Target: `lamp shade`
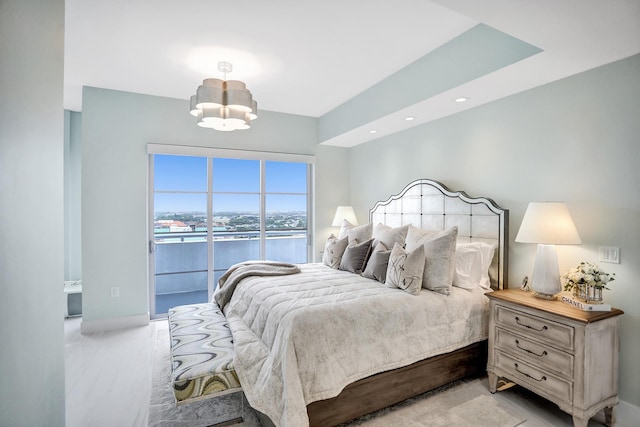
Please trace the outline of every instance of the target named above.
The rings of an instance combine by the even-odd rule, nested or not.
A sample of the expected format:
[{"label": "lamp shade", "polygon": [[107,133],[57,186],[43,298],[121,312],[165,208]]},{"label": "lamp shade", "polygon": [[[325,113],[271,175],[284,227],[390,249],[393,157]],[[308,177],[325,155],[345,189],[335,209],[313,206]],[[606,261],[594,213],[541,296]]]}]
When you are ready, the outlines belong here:
[{"label": "lamp shade", "polygon": [[515,241],[523,243],[556,244],[581,244],[582,242],[565,203],[551,202],[531,202],[528,206],[517,235]]},{"label": "lamp shade", "polygon": [[257,103],[243,81],[234,80],[226,80],[226,74],[232,70],[232,65],[228,62],[218,62],[218,70],[224,73],[225,80],[214,78],[204,79],[202,84],[198,87],[195,95],[190,97],[190,114],[197,118],[197,126],[223,131],[250,129],[250,121],[257,119]]},{"label": "lamp shade", "polygon": [[348,221],[353,225],[358,225],[358,223],[352,206],[338,206],[331,225],[336,227],[341,226],[344,219]]}]

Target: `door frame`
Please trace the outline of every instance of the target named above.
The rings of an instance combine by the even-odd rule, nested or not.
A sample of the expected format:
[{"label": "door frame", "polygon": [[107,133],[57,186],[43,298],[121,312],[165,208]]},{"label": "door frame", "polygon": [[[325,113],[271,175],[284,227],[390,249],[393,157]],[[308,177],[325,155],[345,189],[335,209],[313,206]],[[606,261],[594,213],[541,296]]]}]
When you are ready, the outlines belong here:
[{"label": "door frame", "polygon": [[[148,228],[147,238],[148,266],[148,295],[149,313],[152,319],[166,318],[166,315],[156,315],[155,298],[155,264],[154,209],[154,165],[153,156],[157,154],[164,155],[207,157],[207,242],[208,294],[210,299],[215,288],[214,276],[213,233],[212,219],[213,215],[213,183],[212,176],[213,158],[227,158],[260,161],[260,177],[261,183],[260,210],[264,212],[265,183],[264,174],[264,165],[266,161],[307,163],[307,262],[313,261],[314,235],[313,231],[315,199],[314,195],[315,185],[315,156],[311,155],[211,148],[175,145],[155,144],[149,143],[147,147],[148,161],[148,192],[147,196]],[[261,258],[265,253],[265,242],[261,237],[260,250]],[[266,232],[263,215],[261,215],[260,233]]]}]

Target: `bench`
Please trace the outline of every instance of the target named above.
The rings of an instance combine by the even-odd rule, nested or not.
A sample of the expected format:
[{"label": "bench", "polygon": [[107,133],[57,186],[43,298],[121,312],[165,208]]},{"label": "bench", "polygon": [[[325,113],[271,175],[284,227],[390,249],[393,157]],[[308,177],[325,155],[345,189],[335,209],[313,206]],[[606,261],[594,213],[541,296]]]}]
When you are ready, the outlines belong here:
[{"label": "bench", "polygon": [[217,304],[213,302],[172,307],[168,312],[172,366],[171,381],[177,404],[234,392],[241,391],[241,386],[233,365],[234,352],[232,335],[224,315]]}]

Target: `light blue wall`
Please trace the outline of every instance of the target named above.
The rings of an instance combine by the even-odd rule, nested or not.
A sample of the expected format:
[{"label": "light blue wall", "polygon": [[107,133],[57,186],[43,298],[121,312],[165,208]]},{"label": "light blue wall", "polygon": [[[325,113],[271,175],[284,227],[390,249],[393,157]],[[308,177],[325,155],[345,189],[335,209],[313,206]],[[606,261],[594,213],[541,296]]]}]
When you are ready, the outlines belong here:
[{"label": "light blue wall", "polygon": [[65,402],[63,325],[64,311],[63,284],[63,159],[64,119],[62,93],[63,79],[64,1],[1,0],[0,6],[0,319],[0,426],[44,426],[61,427],[65,425]]},{"label": "light blue wall", "polygon": [[[335,204],[345,204],[348,200],[347,157],[342,149],[317,145],[317,118],[262,111],[250,130],[226,133],[198,127],[193,117],[188,114],[188,101],[86,87],[83,94],[82,133],[82,244],[83,322],[130,316],[145,315],[148,311],[147,199],[148,185],[148,158],[146,148],[148,143],[181,145],[316,155],[315,192],[316,197],[315,232],[321,237],[329,231]],[[120,298],[111,298],[109,289],[114,286],[120,286]],[[320,252],[324,238],[316,240],[315,253]]]},{"label": "light blue wall", "polygon": [[65,253],[64,280],[77,280],[82,278],[81,269],[81,146],[81,113],[65,110],[64,115],[65,120],[64,157],[64,217]]},{"label": "light blue wall", "polygon": [[513,243],[528,201],[563,201],[567,203],[584,243],[580,246],[563,246],[558,248],[561,272],[573,267],[581,260],[598,261],[597,246],[616,246],[621,248],[621,264],[599,263],[606,271],[616,273],[616,280],[605,294],[605,300],[626,312],[621,319],[620,398],[640,406],[640,365],[636,362],[640,349],[640,287],[637,280],[640,275],[640,144],[640,55],[630,58],[476,108],[468,111],[352,148],[349,163],[351,201],[358,215],[364,217],[375,201],[397,192],[415,178],[430,178],[440,181],[453,190],[464,190],[472,196],[488,196],[510,211],[509,284],[517,287],[523,276],[531,274],[535,255],[535,245]]}]

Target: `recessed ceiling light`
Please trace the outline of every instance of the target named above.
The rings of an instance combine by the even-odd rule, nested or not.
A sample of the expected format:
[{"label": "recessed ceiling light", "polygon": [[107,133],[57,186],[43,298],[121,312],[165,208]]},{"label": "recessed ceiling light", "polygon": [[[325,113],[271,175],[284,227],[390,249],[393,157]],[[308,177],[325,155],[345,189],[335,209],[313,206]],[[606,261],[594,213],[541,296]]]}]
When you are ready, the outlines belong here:
[{"label": "recessed ceiling light", "polygon": [[409,117],[405,117],[406,122],[407,121],[410,121],[415,120],[415,117],[411,116],[407,116]]},{"label": "recessed ceiling light", "polygon": [[469,100],[469,98],[465,97],[460,97],[455,99],[455,102],[460,103],[465,102]]},{"label": "recessed ceiling light", "polygon": [[376,130],[370,130],[369,133],[374,134],[378,131]]}]

